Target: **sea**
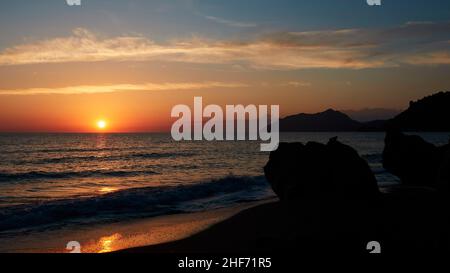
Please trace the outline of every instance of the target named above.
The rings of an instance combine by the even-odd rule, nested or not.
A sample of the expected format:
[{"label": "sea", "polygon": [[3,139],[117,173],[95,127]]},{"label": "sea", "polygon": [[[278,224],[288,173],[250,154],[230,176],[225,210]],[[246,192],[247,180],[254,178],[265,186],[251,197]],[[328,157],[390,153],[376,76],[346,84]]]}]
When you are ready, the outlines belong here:
[{"label": "sea", "polygon": [[[269,157],[269,152],[260,152],[260,142],[240,141],[209,142],[205,141],[174,142],[169,134],[150,133],[146,134],[0,134],[0,239],[19,235],[78,226],[111,223],[170,214],[179,214],[205,211],[233,206],[242,203],[268,199],[275,196],[264,177],[263,168]],[[398,178],[385,171],[382,166],[381,156],[384,145],[384,133],[282,133],[280,137],[283,142],[302,142],[315,141],[325,143],[331,138],[337,136],[340,141],[355,148],[363,158],[367,160],[381,187],[399,183]],[[448,143],[450,133],[419,133],[423,138],[432,143],[440,145]]]}]

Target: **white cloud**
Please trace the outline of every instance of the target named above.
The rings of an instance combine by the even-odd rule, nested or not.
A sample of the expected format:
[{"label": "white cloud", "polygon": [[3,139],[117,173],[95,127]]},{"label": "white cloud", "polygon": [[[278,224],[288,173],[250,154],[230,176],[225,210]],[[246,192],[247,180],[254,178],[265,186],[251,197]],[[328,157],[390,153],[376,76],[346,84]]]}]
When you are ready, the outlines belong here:
[{"label": "white cloud", "polygon": [[155,91],[178,90],[194,90],[216,88],[232,88],[247,87],[247,84],[216,82],[204,82],[200,83],[155,83],[133,84],[100,85],[90,85],[72,86],[56,88],[39,88],[17,89],[12,89],[8,90],[4,89],[0,89],[0,95],[42,95],[57,94],[62,95],[85,94],[107,93],[131,91]]},{"label": "white cloud", "polygon": [[282,85],[284,86],[297,87],[297,88],[300,87],[309,87],[313,85],[309,82],[297,81],[291,81],[289,82],[288,82]]},{"label": "white cloud", "polygon": [[450,51],[436,51],[438,52],[434,52],[426,53],[422,55],[413,56],[406,60],[404,61],[406,62],[413,65],[450,65]]},{"label": "white cloud", "polygon": [[124,36],[108,38],[100,38],[86,29],[75,29],[72,36],[44,40],[16,46],[0,52],[0,66],[51,63],[114,61],[158,61],[210,64],[228,64],[260,69],[292,70],[310,68],[340,68],[355,69],[389,67],[404,65],[419,65],[448,64],[450,29],[450,23],[409,23],[398,27],[383,29],[349,29],[322,31],[273,33],[253,40],[237,41],[217,41],[200,38],[162,43],[157,43],[143,36]]}]

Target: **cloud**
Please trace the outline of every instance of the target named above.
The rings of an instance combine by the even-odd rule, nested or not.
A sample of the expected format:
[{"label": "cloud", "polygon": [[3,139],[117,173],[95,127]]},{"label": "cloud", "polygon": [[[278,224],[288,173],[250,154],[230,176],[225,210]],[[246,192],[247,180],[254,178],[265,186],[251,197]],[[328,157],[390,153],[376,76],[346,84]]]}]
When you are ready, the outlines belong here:
[{"label": "cloud", "polygon": [[356,69],[390,67],[405,65],[447,65],[450,52],[448,44],[450,37],[450,23],[414,22],[391,28],[375,29],[350,29],[296,32],[280,32],[262,36],[253,40],[221,41],[197,38],[185,40],[172,41],[165,43],[157,43],[143,36],[124,36],[108,38],[99,37],[86,29],[76,29],[71,36],[51,39],[16,46],[0,52],[0,66],[51,63],[87,62],[110,61],[158,61],[209,64],[228,64],[257,69],[291,70],[313,68],[336,68]]},{"label": "cloud", "polygon": [[288,82],[282,85],[283,86],[298,87],[296,88],[301,87],[309,87],[313,85],[309,82],[297,81],[291,81],[289,82]]},{"label": "cloud", "polygon": [[246,28],[250,28],[257,27],[258,25],[253,23],[249,23],[236,21],[229,20],[217,17],[211,16],[203,16],[207,19],[215,22],[221,24],[232,27]]},{"label": "cloud", "polygon": [[20,89],[4,90],[0,89],[0,95],[47,95],[54,94],[63,95],[86,94],[109,93],[131,91],[155,91],[178,90],[194,90],[216,88],[235,88],[246,87],[249,85],[238,83],[210,82],[204,82],[202,83],[155,83],[133,84],[100,85],[91,85],[72,86],[57,88],[36,88]]},{"label": "cloud", "polygon": [[426,53],[422,55],[412,56],[409,58],[404,61],[410,63],[408,64],[417,65],[450,65],[450,51],[436,51],[438,52],[434,52]]}]

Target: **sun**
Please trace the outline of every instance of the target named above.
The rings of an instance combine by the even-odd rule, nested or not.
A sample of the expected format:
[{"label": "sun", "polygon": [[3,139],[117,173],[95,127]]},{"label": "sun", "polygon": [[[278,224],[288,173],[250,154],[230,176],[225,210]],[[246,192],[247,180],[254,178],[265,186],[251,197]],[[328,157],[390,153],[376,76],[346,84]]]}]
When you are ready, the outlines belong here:
[{"label": "sun", "polygon": [[101,120],[97,121],[97,128],[101,130],[105,129],[107,126],[107,122],[104,120]]}]

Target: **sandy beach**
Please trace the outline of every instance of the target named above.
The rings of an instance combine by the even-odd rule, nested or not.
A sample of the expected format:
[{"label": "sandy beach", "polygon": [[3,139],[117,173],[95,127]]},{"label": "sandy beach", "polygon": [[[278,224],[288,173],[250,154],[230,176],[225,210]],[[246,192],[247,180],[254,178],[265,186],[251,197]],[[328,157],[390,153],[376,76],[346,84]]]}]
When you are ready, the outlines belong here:
[{"label": "sandy beach", "polygon": [[6,253],[10,252],[14,253],[18,252],[25,253],[65,253],[69,252],[66,248],[67,243],[71,241],[78,241],[81,245],[81,249],[82,253],[106,253],[131,248],[156,245],[179,240],[191,236],[233,216],[244,210],[251,208],[270,201],[259,201],[203,212],[183,214],[177,214],[115,223],[72,228],[41,232],[4,239],[0,239],[0,251]]},{"label": "sandy beach", "polygon": [[283,224],[286,218],[281,207],[281,203],[276,200],[272,200],[268,202],[258,202],[244,209],[241,206],[232,216],[221,221],[200,232],[188,237],[178,240],[155,245],[149,245],[142,247],[131,248],[120,251],[120,253],[139,253],[162,254],[180,254],[187,253],[196,254],[243,253],[272,253],[278,249],[285,249],[290,247],[290,233],[287,225]]}]

